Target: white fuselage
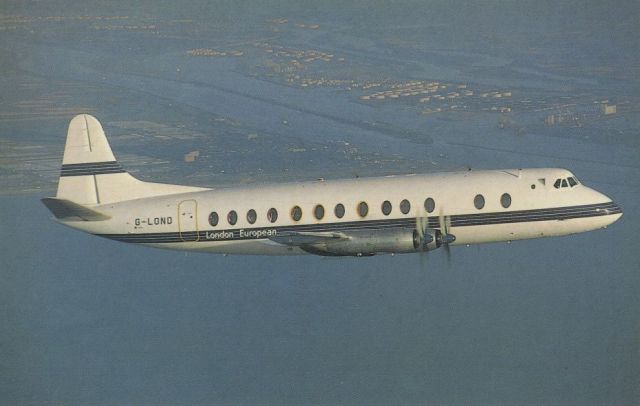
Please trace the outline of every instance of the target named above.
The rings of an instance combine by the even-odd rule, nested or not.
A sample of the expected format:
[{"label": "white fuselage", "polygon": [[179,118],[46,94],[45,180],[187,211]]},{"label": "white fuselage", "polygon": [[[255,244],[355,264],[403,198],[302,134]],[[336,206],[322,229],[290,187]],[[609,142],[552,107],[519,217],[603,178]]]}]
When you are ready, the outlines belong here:
[{"label": "white fuselage", "polygon": [[[310,251],[294,244],[282,244],[274,237],[289,233],[319,235],[334,233],[376,233],[391,229],[415,229],[420,223],[431,229],[443,229],[443,221],[455,239],[450,245],[472,244],[565,235],[598,229],[615,222],[622,214],[619,208],[606,196],[581,184],[570,187],[553,187],[558,178],[565,180],[573,175],[565,169],[524,169],[518,170],[475,171],[421,175],[414,175],[232,187],[143,198],[93,206],[98,210],[109,214],[110,219],[103,221],[62,221],[69,226],[116,240],[164,248],[236,254],[302,254]],[[337,204],[344,205],[344,215],[340,217],[334,212]],[[277,210],[277,219],[271,222],[267,214],[272,209]],[[300,219],[294,219],[295,206],[300,208]],[[433,199],[433,204],[424,204],[427,198]],[[366,203],[366,213],[361,202]]]}]

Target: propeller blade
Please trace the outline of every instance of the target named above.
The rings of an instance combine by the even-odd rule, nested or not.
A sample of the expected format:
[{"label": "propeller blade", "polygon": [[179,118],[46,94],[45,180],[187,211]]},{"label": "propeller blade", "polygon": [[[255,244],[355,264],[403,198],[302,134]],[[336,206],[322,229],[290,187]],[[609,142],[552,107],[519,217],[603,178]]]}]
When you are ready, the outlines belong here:
[{"label": "propeller blade", "polygon": [[423,214],[427,213],[421,213],[418,208],[416,211],[416,230],[418,234],[419,238],[420,248],[420,265],[421,269],[426,269],[426,256],[427,254],[425,237],[426,235],[426,230],[428,226],[428,217]]},{"label": "propeller blade", "polygon": [[446,221],[445,220],[442,208],[441,207],[439,214],[438,220],[441,233],[444,235],[448,234],[447,233]]},{"label": "propeller blade", "polygon": [[448,264],[451,260],[451,253],[449,244],[455,241],[456,237],[452,234],[449,233],[451,224],[451,218],[444,215],[442,207],[441,207],[439,215],[439,224],[442,235],[441,234],[442,245],[444,249]]},{"label": "propeller blade", "polygon": [[416,220],[416,228],[421,239],[421,241],[424,237],[425,230],[424,227],[424,220],[422,216],[420,216],[420,213],[417,213]]},{"label": "propeller blade", "polygon": [[427,256],[427,252],[426,251],[422,251],[418,254],[420,257],[420,265],[421,269],[426,269]]},{"label": "propeller blade", "polygon": [[[428,216],[426,215],[426,211],[421,212],[418,208],[416,211],[416,230],[420,238],[420,241],[423,245],[423,250],[427,243],[431,242],[431,237],[427,236],[428,220]],[[428,239],[430,241],[425,241]]]},{"label": "propeller blade", "polygon": [[451,262],[451,253],[449,243],[444,243],[443,246],[445,252],[446,258],[447,263],[450,264]]}]

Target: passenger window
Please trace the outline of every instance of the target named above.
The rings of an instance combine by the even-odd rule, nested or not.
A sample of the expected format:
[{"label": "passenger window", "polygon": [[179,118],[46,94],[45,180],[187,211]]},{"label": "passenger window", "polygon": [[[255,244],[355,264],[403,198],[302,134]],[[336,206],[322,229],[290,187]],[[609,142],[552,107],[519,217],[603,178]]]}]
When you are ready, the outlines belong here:
[{"label": "passenger window", "polygon": [[358,213],[360,217],[366,217],[366,216],[368,213],[368,207],[367,203],[363,201],[358,204]]},{"label": "passenger window", "polygon": [[569,177],[568,180],[570,186],[573,187],[577,185],[577,181],[572,177]]},{"label": "passenger window", "polygon": [[247,213],[247,220],[250,224],[254,224],[256,222],[257,216],[256,211],[252,209],[250,209]]},{"label": "passenger window", "polygon": [[557,189],[559,189],[561,185],[561,179],[557,179],[554,184],[554,187]]},{"label": "passenger window", "polygon": [[238,219],[236,211],[233,210],[229,212],[227,218],[229,224],[231,225],[235,225]]},{"label": "passenger window", "polygon": [[298,221],[301,219],[302,215],[302,209],[298,206],[294,206],[291,210],[291,216],[294,221]]},{"label": "passenger window", "polygon": [[388,215],[390,214],[392,210],[392,206],[390,202],[388,201],[384,201],[382,204],[381,208],[382,212],[384,215]]},{"label": "passenger window", "polygon": [[434,211],[435,207],[435,203],[434,199],[430,198],[427,198],[424,203],[424,207],[425,209],[428,213],[432,213]]},{"label": "passenger window", "polygon": [[217,225],[219,221],[219,217],[217,213],[218,212],[211,212],[208,218],[209,224],[214,227],[217,226]]},{"label": "passenger window", "polygon": [[475,196],[474,201],[474,206],[479,210],[483,208],[485,204],[485,200],[483,196],[480,194],[479,194]]},{"label": "passenger window", "polygon": [[274,208],[270,208],[267,213],[267,217],[268,219],[271,223],[275,223],[278,217],[278,213],[276,209]]},{"label": "passenger window", "polygon": [[316,205],[314,209],[314,215],[316,219],[321,220],[324,216],[324,207],[321,205]]},{"label": "passenger window", "polygon": [[345,210],[344,205],[339,203],[339,204],[336,205],[334,209],[334,213],[337,218],[341,218],[344,216],[345,212]]},{"label": "passenger window", "polygon": [[411,206],[410,202],[406,199],[405,199],[401,201],[400,205],[400,209],[403,214],[408,214],[410,210]]},{"label": "passenger window", "polygon": [[564,188],[568,187],[568,184],[566,179],[563,179],[562,182],[562,188]]},{"label": "passenger window", "polygon": [[504,193],[501,197],[500,201],[503,208],[507,208],[510,207],[512,201],[511,198],[510,194],[506,193]]}]

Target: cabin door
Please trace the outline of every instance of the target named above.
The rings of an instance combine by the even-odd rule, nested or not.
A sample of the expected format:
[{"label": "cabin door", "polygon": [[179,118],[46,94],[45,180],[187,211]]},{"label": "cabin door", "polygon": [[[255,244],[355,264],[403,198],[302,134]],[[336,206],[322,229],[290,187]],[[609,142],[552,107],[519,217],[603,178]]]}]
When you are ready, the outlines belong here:
[{"label": "cabin door", "polygon": [[197,221],[197,204],[196,200],[186,200],[180,202],[178,208],[178,224],[180,237],[182,241],[199,241]]}]

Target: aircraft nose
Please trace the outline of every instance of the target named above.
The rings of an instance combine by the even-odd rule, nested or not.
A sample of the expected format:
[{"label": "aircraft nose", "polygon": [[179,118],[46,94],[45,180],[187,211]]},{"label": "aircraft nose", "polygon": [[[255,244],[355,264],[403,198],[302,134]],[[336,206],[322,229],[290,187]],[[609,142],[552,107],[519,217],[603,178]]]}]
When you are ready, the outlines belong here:
[{"label": "aircraft nose", "polygon": [[623,213],[620,207],[616,204],[612,202],[613,204],[613,210],[617,212],[615,213],[622,215]]},{"label": "aircraft nose", "polygon": [[610,201],[604,204],[596,210],[598,211],[600,215],[606,218],[606,223],[604,227],[608,226],[619,220],[623,213],[621,209],[617,204],[610,200]]},{"label": "aircraft nose", "polygon": [[621,217],[623,213],[621,209],[617,204],[612,201],[611,201],[609,207],[605,208],[607,212],[607,214],[612,216],[612,220],[610,224],[614,223],[616,221]]},{"label": "aircraft nose", "polygon": [[618,220],[622,216],[623,212],[619,205],[614,202],[611,198],[604,194],[591,188],[590,192],[592,204],[595,204],[596,212],[596,216],[602,216],[602,220],[606,221],[605,227],[612,224]]}]

